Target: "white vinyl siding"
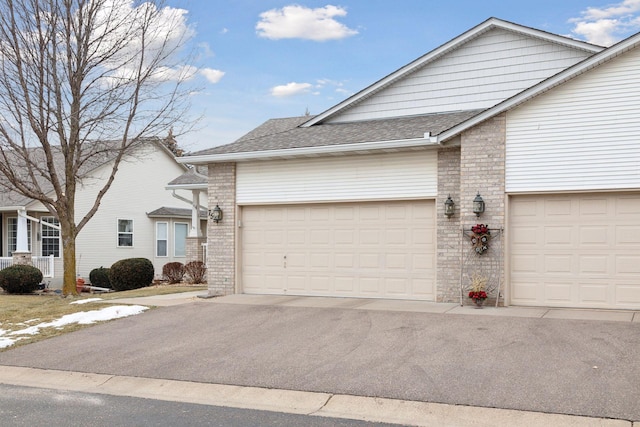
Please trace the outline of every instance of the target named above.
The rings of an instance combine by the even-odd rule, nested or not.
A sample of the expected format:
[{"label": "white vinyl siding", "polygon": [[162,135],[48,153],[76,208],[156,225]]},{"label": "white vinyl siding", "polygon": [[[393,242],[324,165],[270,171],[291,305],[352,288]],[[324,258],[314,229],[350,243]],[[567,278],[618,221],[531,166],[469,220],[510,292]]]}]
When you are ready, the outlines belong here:
[{"label": "white vinyl siding", "polygon": [[507,117],[506,190],[510,192],[541,191],[562,191],[640,188],[640,119],[640,48],[620,56],[601,66],[568,82],[508,113]]},{"label": "white vinyl siding", "polygon": [[425,198],[435,197],[437,193],[437,152],[433,150],[385,154],[334,157],[328,158],[300,159],[237,163],[237,204],[344,201]]},{"label": "white vinyl siding", "polygon": [[459,48],[446,54],[349,109],[328,121],[334,123],[453,111],[488,108],[588,57],[591,53],[501,29],[493,29],[468,42]]}]

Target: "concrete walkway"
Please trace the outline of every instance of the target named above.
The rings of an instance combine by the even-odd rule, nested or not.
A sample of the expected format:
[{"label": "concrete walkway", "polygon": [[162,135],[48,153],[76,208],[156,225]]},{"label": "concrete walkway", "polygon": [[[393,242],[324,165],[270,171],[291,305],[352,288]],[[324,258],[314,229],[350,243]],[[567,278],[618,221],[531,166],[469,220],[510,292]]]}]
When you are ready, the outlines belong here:
[{"label": "concrete walkway", "polygon": [[[618,417],[605,412],[615,406],[620,413],[637,414],[629,400],[636,401],[640,391],[637,358],[627,350],[635,345],[638,312],[528,308],[482,308],[425,302],[307,297],[238,295],[208,299],[200,298],[201,291],[107,302],[176,307],[151,312],[0,353],[0,383],[243,408],[423,426],[640,426],[640,416]],[[505,381],[490,374],[469,383],[469,373],[461,369],[477,357],[501,361]],[[568,400],[559,406],[590,416],[563,415],[543,402],[548,398]],[[471,341],[464,331],[470,328],[485,335],[481,346]],[[590,413],[573,406],[584,400],[600,405]],[[492,406],[509,401],[507,408],[541,408],[536,410],[498,409]],[[536,375],[532,377],[520,371],[525,361]],[[584,359],[580,355],[601,341],[602,345]],[[583,377],[586,384],[567,384],[564,374],[573,381]],[[367,365],[381,377],[361,371]],[[69,363],[69,353],[78,354],[82,357]],[[461,399],[455,397],[461,386],[466,389]],[[439,393],[435,399],[429,399],[428,389]],[[487,400],[473,403],[480,392]],[[432,342],[442,342],[441,348],[432,348]],[[365,381],[366,387],[358,389],[357,381]],[[620,354],[630,355],[625,361],[619,360]],[[512,316],[506,324],[500,316]],[[530,339],[519,337],[532,331]],[[526,393],[528,380],[533,393]],[[532,330],[544,324],[545,331]],[[304,354],[290,354],[299,348]],[[615,400],[623,395],[626,403]]]},{"label": "concrete walkway", "polygon": [[145,297],[109,300],[105,303],[132,304],[159,306],[173,306],[198,301],[209,301],[213,303],[270,306],[321,308],[341,308],[363,310],[413,312],[448,314],[465,314],[489,316],[498,316],[530,318],[564,319],[606,321],[635,322],[640,323],[640,311],[584,309],[547,308],[543,307],[499,307],[485,306],[481,309],[471,306],[461,306],[457,303],[437,303],[425,301],[349,298],[313,297],[269,295],[256,295],[238,294],[212,298],[201,298],[207,294],[202,291],[188,292]]}]

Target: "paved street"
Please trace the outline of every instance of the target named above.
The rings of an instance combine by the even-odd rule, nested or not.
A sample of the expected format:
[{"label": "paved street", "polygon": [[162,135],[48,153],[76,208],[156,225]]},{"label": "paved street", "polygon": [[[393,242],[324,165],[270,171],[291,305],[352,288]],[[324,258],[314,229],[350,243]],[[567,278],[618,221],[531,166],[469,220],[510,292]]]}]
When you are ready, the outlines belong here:
[{"label": "paved street", "polygon": [[640,325],[636,322],[620,322],[427,313],[281,306],[277,305],[258,306],[203,301],[152,310],[140,315],[100,325],[38,343],[0,353],[0,365],[6,365],[209,383],[392,398],[396,399],[634,420],[640,420],[640,356]]},{"label": "paved street", "polygon": [[361,421],[243,409],[230,408],[146,399],[51,390],[47,389],[0,385],[0,422],[3,427],[97,427],[162,426],[173,427],[177,426],[208,427],[332,427],[385,427],[391,424],[372,423]]}]

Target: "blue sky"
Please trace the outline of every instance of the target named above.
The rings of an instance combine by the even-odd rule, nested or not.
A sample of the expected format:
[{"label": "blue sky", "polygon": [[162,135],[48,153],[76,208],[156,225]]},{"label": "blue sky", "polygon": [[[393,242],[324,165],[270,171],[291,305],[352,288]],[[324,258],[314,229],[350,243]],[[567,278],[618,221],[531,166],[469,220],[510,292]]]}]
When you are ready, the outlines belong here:
[{"label": "blue sky", "polygon": [[214,0],[167,0],[167,6],[184,10],[187,25],[193,34],[190,45],[202,70],[195,83],[199,89],[191,97],[191,115],[202,117],[195,130],[179,137],[179,144],[189,151],[196,151],[231,142],[271,118],[318,114],[390,73],[487,19],[493,17],[602,45],[609,45],[640,31],[640,0],[601,1],[597,0],[459,0],[455,2],[424,0],[343,0],[338,1]]}]

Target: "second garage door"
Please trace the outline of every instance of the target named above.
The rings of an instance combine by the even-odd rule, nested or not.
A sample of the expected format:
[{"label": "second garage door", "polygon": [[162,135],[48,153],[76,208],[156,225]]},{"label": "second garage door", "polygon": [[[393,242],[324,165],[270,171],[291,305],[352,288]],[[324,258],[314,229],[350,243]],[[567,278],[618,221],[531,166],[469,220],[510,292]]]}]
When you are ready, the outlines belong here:
[{"label": "second garage door", "polygon": [[570,194],[568,195],[522,196],[512,197],[510,205],[511,228],[510,232],[511,272],[511,303],[521,305],[616,308],[640,308],[640,194]]},{"label": "second garage door", "polygon": [[435,252],[435,232],[434,201],[352,203],[282,206],[247,206],[242,208],[241,216],[242,290],[247,293],[408,299],[434,300]]}]

